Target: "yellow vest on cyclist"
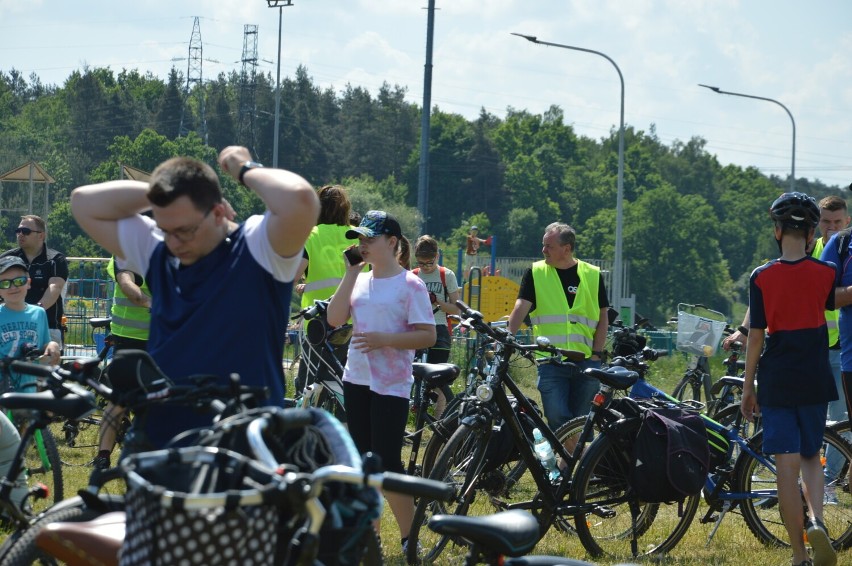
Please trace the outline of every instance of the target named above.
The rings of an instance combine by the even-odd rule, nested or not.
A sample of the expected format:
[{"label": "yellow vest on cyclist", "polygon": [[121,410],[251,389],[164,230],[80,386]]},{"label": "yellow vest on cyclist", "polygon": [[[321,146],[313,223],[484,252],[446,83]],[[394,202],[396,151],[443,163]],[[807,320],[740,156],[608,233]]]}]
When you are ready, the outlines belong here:
[{"label": "yellow vest on cyclist", "polygon": [[306,242],[305,246],[308,256],[309,264],[305,280],[305,286],[301,301],[301,308],[312,306],[315,300],[324,300],[329,298],[335,291],[345,273],[346,267],[342,254],[343,250],[358,241],[347,239],[345,235],[351,227],[332,224],[320,224],[313,228]]},{"label": "yellow vest on cyclist", "polygon": [[[829,347],[835,346],[839,340],[839,327],[838,323],[839,317],[839,310],[831,310],[825,311],[825,315],[828,332],[828,341]],[[824,243],[822,237],[816,238],[816,242],[813,250],[811,254],[812,257],[819,259],[824,248]]]},{"label": "yellow vest on cyclist", "polygon": [[547,337],[554,346],[583,353],[587,358],[591,355],[594,336],[600,317],[600,309],[598,298],[600,279],[600,268],[578,260],[578,274],[580,281],[574,300],[573,306],[569,307],[563,286],[555,268],[542,261],[533,262],[532,271],[536,301],[535,309],[529,313],[535,335]]},{"label": "yellow vest on cyclist", "polygon": [[[116,282],[111,313],[111,332],[120,337],[147,341],[149,337],[150,313],[148,308],[135,305],[125,294]],[[112,257],[107,266],[108,275],[115,280],[116,276],[115,269],[115,261]],[[151,294],[144,279],[141,288],[142,292],[150,297]]]}]

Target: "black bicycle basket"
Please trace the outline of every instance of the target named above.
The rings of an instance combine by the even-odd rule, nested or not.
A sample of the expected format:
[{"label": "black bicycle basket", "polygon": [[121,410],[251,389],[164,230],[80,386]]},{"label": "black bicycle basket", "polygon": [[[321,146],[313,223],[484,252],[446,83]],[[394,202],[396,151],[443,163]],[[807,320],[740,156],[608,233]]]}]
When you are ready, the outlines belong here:
[{"label": "black bicycle basket", "polygon": [[188,447],[178,449],[147,452],[130,456],[122,462],[128,487],[126,495],[126,533],[120,556],[120,566],[179,564],[194,565],[242,564],[259,565],[274,564],[278,542],[279,512],[275,501],[282,478],[240,454],[216,448]]}]

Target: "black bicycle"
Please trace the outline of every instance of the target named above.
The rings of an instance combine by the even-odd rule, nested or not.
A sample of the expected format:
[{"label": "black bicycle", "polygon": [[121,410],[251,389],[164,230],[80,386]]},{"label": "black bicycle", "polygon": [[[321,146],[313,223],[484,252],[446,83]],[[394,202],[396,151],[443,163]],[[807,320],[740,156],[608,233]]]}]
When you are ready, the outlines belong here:
[{"label": "black bicycle", "polygon": [[[571,423],[554,432],[549,429],[536,409],[509,375],[509,367],[518,356],[532,363],[572,364],[561,357],[570,353],[551,346],[542,338],[532,345],[521,345],[506,330],[490,328],[480,315],[459,300],[458,305],[468,325],[493,338],[498,345],[494,370],[472,397],[464,398],[459,427],[440,454],[429,477],[455,486],[456,497],[448,504],[426,500],[417,503],[406,560],[413,565],[419,558],[413,540],[421,542],[425,560],[433,561],[451,546],[467,548],[470,542],[456,534],[437,534],[424,529],[430,517],[441,514],[464,515],[486,515],[498,510],[524,509],[532,512],[538,521],[541,537],[554,525],[563,532],[572,532],[571,519],[589,521],[612,516],[611,506],[626,502],[630,521],[618,536],[629,543],[634,555],[664,552],[673,547],[685,533],[698,505],[698,495],[691,496],[673,505],[641,503],[629,490],[619,492],[617,501],[595,502],[585,500],[586,489],[571,488],[581,479],[586,486],[594,479],[591,474],[605,457],[630,458],[625,454],[638,429],[638,418],[625,420],[625,414],[639,415],[640,407],[635,400],[614,397],[613,392],[627,390],[638,378],[638,374],[618,367],[586,372],[601,381],[601,387],[580,430]],[[555,480],[533,453],[533,431],[537,427],[559,459],[559,476]],[[549,354],[544,359],[536,359],[534,352]],[[600,554],[600,549],[586,547],[594,555]]]}]

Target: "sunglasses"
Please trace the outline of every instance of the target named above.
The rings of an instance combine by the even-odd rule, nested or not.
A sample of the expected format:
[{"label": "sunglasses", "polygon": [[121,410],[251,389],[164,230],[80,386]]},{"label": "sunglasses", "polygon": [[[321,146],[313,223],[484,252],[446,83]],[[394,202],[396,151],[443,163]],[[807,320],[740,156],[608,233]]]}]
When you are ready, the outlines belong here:
[{"label": "sunglasses", "polygon": [[430,267],[435,265],[435,260],[429,261],[419,261],[419,260],[415,263],[420,267]]},{"label": "sunglasses", "polygon": [[10,279],[4,279],[0,280],[0,290],[8,289],[13,286],[18,288],[22,287],[26,285],[28,281],[28,276],[21,276]]},{"label": "sunglasses", "polygon": [[16,234],[22,234],[26,236],[27,236],[34,232],[37,233],[42,233],[42,231],[36,230],[26,227],[18,227],[15,231]]}]

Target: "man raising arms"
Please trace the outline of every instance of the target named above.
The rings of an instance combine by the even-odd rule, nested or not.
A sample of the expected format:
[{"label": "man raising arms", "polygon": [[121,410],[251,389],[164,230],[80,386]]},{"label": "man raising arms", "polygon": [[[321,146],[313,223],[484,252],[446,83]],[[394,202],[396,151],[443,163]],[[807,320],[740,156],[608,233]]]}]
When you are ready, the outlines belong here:
[{"label": "man raising arms", "polygon": [[[125,268],[143,275],[152,293],[151,321],[148,350],[163,372],[179,384],[192,374],[213,374],[224,380],[232,373],[239,373],[243,384],[269,388],[268,405],[282,405],[285,392],[282,362],[293,279],[301,259],[303,245],[318,217],[319,205],[315,191],[305,179],[289,171],[267,168],[253,161],[247,148],[232,146],[221,151],[218,162],[222,170],[261,198],[266,206],[265,214],[252,216],[234,228],[216,174],[210,166],[191,158],[172,158],[155,168],[149,184],[125,179],[77,188],[71,195],[72,212],[83,229],[106,250],[124,260]],[[209,416],[151,407],[144,423],[134,423],[134,438],[143,435],[149,447],[161,447],[175,434],[210,422]],[[139,214],[151,208],[153,220]]]}]

